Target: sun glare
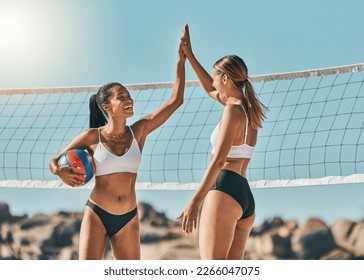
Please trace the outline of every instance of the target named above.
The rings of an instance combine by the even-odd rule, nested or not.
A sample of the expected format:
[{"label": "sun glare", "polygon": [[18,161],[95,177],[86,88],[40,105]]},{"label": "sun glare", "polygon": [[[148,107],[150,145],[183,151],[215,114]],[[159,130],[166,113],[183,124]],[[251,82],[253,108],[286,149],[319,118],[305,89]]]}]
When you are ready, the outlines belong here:
[{"label": "sun glare", "polygon": [[31,35],[32,26],[32,22],[29,20],[29,16],[21,9],[17,9],[17,7],[13,5],[4,5],[3,2],[0,2],[2,4],[0,10],[0,47],[2,52],[9,55],[13,54],[21,50],[29,39]]},{"label": "sun glare", "polygon": [[0,73],[16,73],[21,76],[23,72],[29,74],[29,70],[34,71],[34,69],[41,69],[50,56],[55,41],[54,32],[52,34],[53,23],[56,19],[51,17],[40,2],[33,1],[7,0],[0,0]]}]

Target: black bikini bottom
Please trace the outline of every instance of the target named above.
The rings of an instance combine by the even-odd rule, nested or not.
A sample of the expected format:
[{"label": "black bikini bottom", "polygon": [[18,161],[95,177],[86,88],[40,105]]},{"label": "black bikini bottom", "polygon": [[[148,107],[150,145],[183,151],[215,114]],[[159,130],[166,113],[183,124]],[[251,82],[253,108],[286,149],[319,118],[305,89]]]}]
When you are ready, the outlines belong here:
[{"label": "black bikini bottom", "polygon": [[104,210],[89,200],[87,200],[86,205],[88,206],[95,212],[102,222],[106,230],[107,234],[107,236],[111,237],[112,236],[118,232],[137,214],[137,207],[136,207],[131,211],[124,214],[118,215],[112,214]]},{"label": "black bikini bottom", "polygon": [[215,184],[212,188],[212,190],[218,190],[228,194],[236,200],[241,206],[243,210],[243,214],[241,219],[246,218],[252,215],[255,211],[255,201],[248,182],[246,178],[235,172],[226,169],[222,169],[219,174]]}]

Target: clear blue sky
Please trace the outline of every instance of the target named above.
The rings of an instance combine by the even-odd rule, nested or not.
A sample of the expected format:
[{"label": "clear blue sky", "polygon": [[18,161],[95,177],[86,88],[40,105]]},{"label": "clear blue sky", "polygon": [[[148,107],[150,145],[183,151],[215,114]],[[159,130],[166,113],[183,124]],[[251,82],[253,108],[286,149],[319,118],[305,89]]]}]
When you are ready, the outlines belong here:
[{"label": "clear blue sky", "polygon": [[[20,88],[100,85],[112,81],[118,81],[125,84],[173,81],[174,77],[178,41],[184,23],[189,22],[195,54],[208,71],[217,59],[227,54],[237,54],[245,59],[251,75],[256,75],[360,63],[364,61],[364,40],[362,36],[362,14],[364,2],[358,0],[338,1],[309,0],[305,1],[238,1],[191,0],[183,1],[112,1],[30,0],[26,1],[10,0],[0,0],[0,88]],[[364,185],[336,186],[254,190],[257,203],[257,225],[265,219],[279,214],[285,218],[296,218],[301,222],[310,216],[320,217],[329,223],[339,217],[357,220],[364,217]],[[36,189],[0,189],[0,201],[9,203],[13,214],[44,212],[51,213],[60,210],[81,211],[89,191],[46,190]],[[139,200],[150,202],[158,210],[165,211],[170,218],[175,217],[184,208],[192,192],[144,191],[138,193]],[[196,80],[195,76],[188,65],[187,80]]]}]

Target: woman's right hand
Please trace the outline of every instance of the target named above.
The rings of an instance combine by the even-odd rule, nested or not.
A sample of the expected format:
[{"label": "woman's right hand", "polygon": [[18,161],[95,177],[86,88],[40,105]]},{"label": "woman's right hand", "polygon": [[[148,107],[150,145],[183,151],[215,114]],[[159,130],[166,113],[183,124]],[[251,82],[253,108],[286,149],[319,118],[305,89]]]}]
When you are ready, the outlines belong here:
[{"label": "woman's right hand", "polygon": [[178,219],[182,220],[181,226],[186,235],[193,232],[192,231],[192,230],[197,228],[197,222],[199,209],[200,203],[197,203],[193,201],[191,201],[186,208],[177,218]]},{"label": "woman's right hand", "polygon": [[80,172],[79,171],[80,168],[76,166],[58,166],[56,175],[59,176],[62,181],[66,184],[72,187],[78,187],[82,185],[84,181],[85,174]]},{"label": "woman's right hand", "polygon": [[186,60],[186,56],[184,52],[183,51],[184,42],[183,40],[183,36],[181,36],[178,50],[178,59],[179,61],[184,63]]},{"label": "woman's right hand", "polygon": [[188,24],[189,23],[185,24],[183,34],[181,37],[181,40],[183,44],[182,49],[183,53],[185,54],[187,58],[189,58],[193,55],[190,38],[189,32],[189,28]]}]

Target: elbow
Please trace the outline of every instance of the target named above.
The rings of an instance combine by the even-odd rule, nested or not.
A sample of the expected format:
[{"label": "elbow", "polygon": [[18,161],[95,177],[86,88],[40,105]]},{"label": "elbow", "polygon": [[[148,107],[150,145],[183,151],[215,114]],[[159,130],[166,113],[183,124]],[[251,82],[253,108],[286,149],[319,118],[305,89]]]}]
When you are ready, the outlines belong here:
[{"label": "elbow", "polygon": [[175,107],[176,105],[176,108],[180,107],[184,102],[184,101],[183,97],[179,97],[181,98],[172,98],[171,102]]},{"label": "elbow", "polygon": [[52,159],[49,163],[48,167],[49,167],[50,170],[53,174],[53,167],[52,169],[54,159]]},{"label": "elbow", "polygon": [[213,165],[214,165],[216,169],[220,170],[224,167],[226,160],[226,159],[218,157],[213,160]]},{"label": "elbow", "polygon": [[181,98],[181,99],[177,101],[177,105],[178,107],[182,106],[184,102],[183,98]]},{"label": "elbow", "polygon": [[219,161],[217,164],[218,169],[220,170],[224,167],[225,163],[225,159],[224,161]]},{"label": "elbow", "polygon": [[49,163],[49,168],[52,174],[57,175],[58,167],[58,162],[57,158],[53,158]]}]

